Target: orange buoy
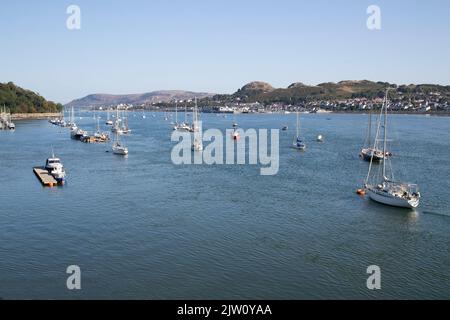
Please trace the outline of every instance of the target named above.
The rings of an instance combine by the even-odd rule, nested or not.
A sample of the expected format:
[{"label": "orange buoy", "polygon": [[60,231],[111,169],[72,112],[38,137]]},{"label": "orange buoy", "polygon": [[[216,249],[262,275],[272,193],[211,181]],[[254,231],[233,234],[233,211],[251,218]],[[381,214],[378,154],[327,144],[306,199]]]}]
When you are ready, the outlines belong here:
[{"label": "orange buoy", "polygon": [[365,196],[366,192],[365,193],[365,189],[358,189],[356,192],[357,194],[361,196]]}]

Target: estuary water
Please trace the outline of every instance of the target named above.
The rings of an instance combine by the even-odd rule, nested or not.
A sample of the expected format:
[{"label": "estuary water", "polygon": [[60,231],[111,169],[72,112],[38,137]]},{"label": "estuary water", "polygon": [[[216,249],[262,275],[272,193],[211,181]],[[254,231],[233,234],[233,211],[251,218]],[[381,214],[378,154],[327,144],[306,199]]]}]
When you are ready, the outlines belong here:
[{"label": "estuary water", "polygon": [[[367,173],[368,163],[359,160],[358,154],[364,140],[367,115],[315,114],[301,115],[302,134],[308,146],[306,153],[290,149],[295,129],[295,115],[241,115],[224,117],[213,114],[202,114],[204,128],[228,129],[234,120],[243,128],[279,129],[286,124],[290,127],[287,132],[280,131],[280,167],[277,176],[261,176],[259,165],[173,165],[170,158],[172,129],[162,113],[147,114],[144,120],[141,113],[129,113],[129,123],[133,133],[123,139],[131,152],[127,158],[111,154],[109,145],[81,143],[70,139],[68,129],[56,127],[45,121],[19,121],[15,132],[0,131],[0,297],[4,299],[88,299],[93,298],[152,299],[366,299],[450,298],[450,118],[396,115],[390,117],[394,171],[400,180],[419,183],[423,197],[421,205],[416,211],[387,207],[355,195]],[[53,148],[62,160],[68,174],[66,186],[57,188],[43,188],[33,173],[32,168],[43,164]],[[81,269],[81,291],[71,291],[66,288],[66,267],[77,264]],[[367,268],[377,264],[382,271],[381,290],[371,291],[366,288]],[[85,113],[76,123],[83,129],[95,131],[93,113]],[[326,141],[321,144],[314,140],[321,133]]]}]

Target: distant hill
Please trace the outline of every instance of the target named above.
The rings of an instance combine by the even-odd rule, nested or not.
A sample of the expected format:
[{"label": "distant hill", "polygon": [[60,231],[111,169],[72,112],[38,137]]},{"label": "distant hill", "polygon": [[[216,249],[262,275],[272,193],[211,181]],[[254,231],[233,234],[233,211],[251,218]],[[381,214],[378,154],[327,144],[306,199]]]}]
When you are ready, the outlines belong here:
[{"label": "distant hill", "polygon": [[175,100],[184,100],[197,98],[201,99],[214,96],[214,94],[175,90],[164,90],[162,91],[155,91],[146,93],[138,94],[112,95],[114,94],[92,94],[82,98],[74,100],[65,105],[69,107],[87,107],[91,106],[95,107],[119,104],[123,103],[136,105],[141,104],[164,102],[169,102]]},{"label": "distant hill", "polygon": [[32,91],[24,89],[18,86],[11,82],[7,83],[0,83],[0,109],[4,106],[12,112],[10,113],[55,113],[60,111],[63,107],[61,104],[48,101],[44,98],[38,94]]},{"label": "distant hill", "polygon": [[274,88],[270,84],[258,81],[247,84],[233,94],[229,95],[224,94],[214,96],[211,100],[226,102],[231,101],[270,103],[277,102],[291,104],[313,101],[326,100],[337,100],[357,98],[371,98],[383,97],[387,87],[394,87],[398,89],[390,93],[397,98],[400,93],[405,99],[415,98],[432,93],[437,93],[446,99],[450,99],[450,86],[434,85],[429,84],[407,85],[398,85],[385,82],[376,82],[365,80],[348,80],[335,83],[331,82],[319,84],[315,86],[306,85],[300,82],[294,83],[286,88]]}]

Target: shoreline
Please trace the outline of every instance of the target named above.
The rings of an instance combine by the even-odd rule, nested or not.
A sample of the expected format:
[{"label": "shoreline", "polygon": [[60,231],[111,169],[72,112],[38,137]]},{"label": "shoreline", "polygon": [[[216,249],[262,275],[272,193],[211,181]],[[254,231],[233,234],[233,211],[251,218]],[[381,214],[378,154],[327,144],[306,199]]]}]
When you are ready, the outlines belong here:
[{"label": "shoreline", "polygon": [[[61,113],[19,113],[17,114],[12,114],[11,116],[13,121],[30,120],[48,120],[48,119],[60,117]],[[427,116],[450,117],[450,112],[433,112],[425,113],[403,112],[399,112],[393,111],[389,114],[394,115],[404,115]],[[361,111],[335,111],[331,112],[307,113],[308,114],[324,115],[341,114],[351,115],[352,114],[367,114],[367,112]],[[282,111],[280,112],[263,112],[247,113],[254,115],[275,115],[286,114]],[[148,112],[171,112],[173,111],[153,110],[151,111],[145,111]],[[229,113],[211,112],[204,112],[207,113],[211,113],[228,115]],[[127,112],[142,112],[137,110],[129,111]],[[237,113],[241,115],[246,113]],[[295,113],[294,111],[289,113]]]},{"label": "shoreline", "polygon": [[60,116],[60,113],[17,113],[15,114],[11,114],[11,116],[12,120],[16,121],[25,120],[43,120]]}]

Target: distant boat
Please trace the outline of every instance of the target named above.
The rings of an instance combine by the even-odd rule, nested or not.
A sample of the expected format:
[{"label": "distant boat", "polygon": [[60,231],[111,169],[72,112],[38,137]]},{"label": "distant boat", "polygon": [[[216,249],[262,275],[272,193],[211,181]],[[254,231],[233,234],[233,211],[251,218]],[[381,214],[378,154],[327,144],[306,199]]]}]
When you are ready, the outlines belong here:
[{"label": "distant boat", "polygon": [[119,110],[119,106],[117,106],[115,119],[112,126],[111,131],[112,133],[123,134],[124,132],[122,127],[121,124],[122,119],[120,117]]},{"label": "distant boat", "polygon": [[123,134],[127,134],[131,133],[131,128],[129,127],[128,120],[128,111],[123,111],[122,113],[122,117],[124,121],[122,121],[122,132]]},{"label": "distant boat", "polygon": [[322,135],[318,135],[317,140],[317,142],[323,142],[324,140],[323,136]]},{"label": "distant boat", "polygon": [[113,125],[113,121],[109,119],[111,118],[110,117],[109,108],[107,111],[107,119],[105,123],[107,125],[111,125],[111,126]]},{"label": "distant boat", "polygon": [[365,145],[361,150],[359,156],[365,161],[372,162],[370,161],[377,162],[382,162],[383,160],[392,155],[388,152],[384,153],[384,156],[378,145],[378,141],[375,141],[375,143],[372,147],[372,139],[371,135],[372,129],[372,115],[370,111],[369,112],[369,116],[367,132],[366,136]]},{"label": "distant boat", "polygon": [[173,124],[173,130],[176,131],[180,129],[181,125],[181,124],[178,123],[178,119],[177,102],[176,100],[175,111],[175,122]]},{"label": "distant boat", "polygon": [[296,129],[296,135],[294,138],[293,145],[291,146],[295,149],[300,150],[304,150],[306,149],[306,145],[303,141],[300,136],[300,124],[299,117],[299,113],[297,110],[296,114],[297,118]]},{"label": "distant boat", "polygon": [[119,155],[128,155],[129,152],[127,147],[122,143],[120,141],[119,136],[120,136],[117,132],[115,135],[115,140],[113,144],[112,149],[113,153]]},{"label": "distant boat", "polygon": [[70,114],[69,121],[70,122],[66,123],[66,126],[72,128],[76,127],[74,112],[74,108],[72,106]]},{"label": "distant boat", "polygon": [[288,130],[288,126],[283,126],[282,129],[282,131],[287,131]]},{"label": "distant boat", "polygon": [[73,127],[72,127],[70,132],[71,136],[71,138],[76,140],[80,140],[87,136],[87,132],[75,126]]},{"label": "distant boat", "polygon": [[[415,208],[419,206],[420,198],[421,197],[418,185],[395,181],[391,172],[390,176],[388,176],[387,169],[387,162],[391,159],[388,157],[384,159],[381,177],[372,177],[374,181],[370,182],[368,181],[371,179],[373,156],[368,171],[363,190],[359,188],[358,193],[363,194],[367,193],[370,199],[379,203],[397,207],[411,208]],[[378,140],[382,126],[384,135],[383,142],[382,154],[386,154],[387,138],[387,127],[388,91],[387,89],[380,115],[377,128],[376,141]],[[381,126],[381,118],[384,117],[384,124]]]}]

